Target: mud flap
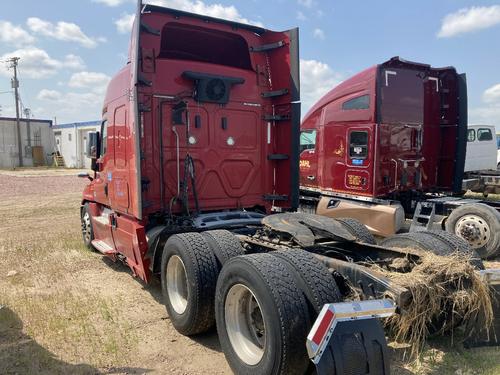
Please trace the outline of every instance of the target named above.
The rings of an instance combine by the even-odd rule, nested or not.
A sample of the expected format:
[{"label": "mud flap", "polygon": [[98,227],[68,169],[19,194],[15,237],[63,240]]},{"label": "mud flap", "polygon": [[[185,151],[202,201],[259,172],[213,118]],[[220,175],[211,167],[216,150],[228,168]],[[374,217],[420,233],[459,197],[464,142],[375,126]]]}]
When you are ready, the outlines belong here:
[{"label": "mud flap", "polygon": [[468,348],[486,346],[500,346],[500,269],[488,269],[479,271],[485,283],[489,285],[491,289],[491,295],[493,311],[493,323],[489,330],[481,329],[482,326],[480,322],[476,322],[475,327],[471,328],[472,332],[471,336],[464,342],[464,346]]},{"label": "mud flap", "polygon": [[389,300],[370,300],[329,304],[324,306],[310,332],[307,339],[307,348],[309,356],[314,364],[318,375],[344,374],[349,373],[355,368],[354,372],[369,375],[390,374],[390,360],[384,331],[379,319],[391,316],[395,311],[395,304]]}]

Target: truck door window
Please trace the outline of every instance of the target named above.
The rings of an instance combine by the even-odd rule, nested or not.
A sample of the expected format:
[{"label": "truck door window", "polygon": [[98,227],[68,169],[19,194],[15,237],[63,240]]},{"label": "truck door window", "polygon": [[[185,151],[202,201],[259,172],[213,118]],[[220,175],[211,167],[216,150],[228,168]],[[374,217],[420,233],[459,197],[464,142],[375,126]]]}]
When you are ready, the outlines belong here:
[{"label": "truck door window", "polygon": [[300,152],[302,152],[305,150],[309,149],[313,149],[315,148],[316,138],[316,131],[314,130],[309,130],[305,131],[302,131],[300,137]]},{"label": "truck door window", "polygon": [[370,105],[370,96],[368,95],[364,95],[349,100],[343,103],[342,106],[342,110],[356,110],[369,109]]},{"label": "truck door window", "polygon": [[476,134],[474,129],[468,129],[467,134],[467,142],[474,142],[476,139]]},{"label": "truck door window", "polygon": [[102,136],[101,143],[101,157],[105,155],[107,148],[107,133],[108,121],[106,120],[104,120],[102,124],[102,128],[101,132]]},{"label": "truck door window", "polygon": [[352,131],[349,136],[349,143],[350,145],[349,154],[352,159],[366,159],[368,152],[368,131]]},{"label": "truck door window", "polygon": [[493,140],[493,136],[491,130],[486,128],[479,128],[477,131],[477,137],[479,141],[489,141]]}]

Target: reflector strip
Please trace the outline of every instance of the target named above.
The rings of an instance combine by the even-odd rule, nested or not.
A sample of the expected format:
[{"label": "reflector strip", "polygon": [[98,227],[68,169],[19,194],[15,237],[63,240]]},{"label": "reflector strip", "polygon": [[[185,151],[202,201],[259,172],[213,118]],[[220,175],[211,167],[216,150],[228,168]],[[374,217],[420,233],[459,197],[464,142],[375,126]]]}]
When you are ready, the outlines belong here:
[{"label": "reflector strip", "polygon": [[338,322],[350,321],[366,319],[383,318],[389,317],[395,313],[396,307],[393,301],[386,299],[376,300],[356,301],[326,304],[324,305],[308,335],[306,344],[308,353],[313,363],[317,364],[320,360],[333,334]]},{"label": "reflector strip", "polygon": [[329,309],[328,309],[320,323],[318,328],[312,339],[313,342],[317,345],[319,345],[326,334],[331,323],[335,316],[333,312]]}]

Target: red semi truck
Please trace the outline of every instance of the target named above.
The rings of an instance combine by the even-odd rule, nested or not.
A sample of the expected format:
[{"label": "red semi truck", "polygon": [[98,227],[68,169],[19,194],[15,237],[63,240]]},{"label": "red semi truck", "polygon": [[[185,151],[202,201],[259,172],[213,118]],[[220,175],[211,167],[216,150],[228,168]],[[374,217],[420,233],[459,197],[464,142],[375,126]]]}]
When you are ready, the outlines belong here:
[{"label": "red semi truck", "polygon": [[[299,203],[299,147],[300,127],[298,29],[277,33],[262,28],[145,4],[139,1],[130,47],[129,62],[110,82],[104,103],[102,129],[89,137],[88,149],[94,173],[80,175],[91,180],[84,190],[81,208],[82,233],[85,244],[116,261],[123,261],[136,277],[148,282],[154,277],[159,277],[171,324],[182,334],[193,335],[206,331],[216,324],[221,347],[233,371],[240,374],[303,374],[314,365],[318,373],[389,374],[389,362],[383,329],[377,319],[393,314],[397,305],[403,313],[410,293],[365,265],[371,262],[382,265],[404,258],[416,264],[429,245],[438,243],[444,252],[454,251],[457,239],[430,232],[410,241],[414,248],[401,251],[396,247],[376,245],[371,233],[355,219],[336,220],[317,215],[294,213]],[[491,280],[495,280],[495,271],[481,270]],[[356,290],[361,300],[351,300],[351,288]],[[472,260],[479,269],[484,268],[479,258]],[[464,242],[462,252],[474,255]]]},{"label": "red semi truck", "polygon": [[353,76],[332,90],[313,106],[302,122],[301,129],[300,181],[302,198],[302,209],[331,217],[352,217],[361,221],[375,234],[385,237],[407,229],[405,218],[413,220],[409,231],[443,229],[462,237],[484,258],[500,255],[500,203],[460,198],[465,186],[463,182],[467,139],[467,92],[465,76],[451,67],[437,69],[427,65],[405,61],[396,57]]}]

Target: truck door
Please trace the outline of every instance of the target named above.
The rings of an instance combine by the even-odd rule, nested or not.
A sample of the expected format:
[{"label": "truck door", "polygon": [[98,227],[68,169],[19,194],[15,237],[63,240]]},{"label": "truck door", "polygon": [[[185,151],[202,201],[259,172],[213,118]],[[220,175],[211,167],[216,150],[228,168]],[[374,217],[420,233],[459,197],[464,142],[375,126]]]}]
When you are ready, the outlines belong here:
[{"label": "truck door", "polygon": [[307,187],[317,187],[318,157],[316,150],[316,144],[317,130],[302,130],[300,138],[300,160],[299,164],[300,168],[300,185]]},{"label": "truck door", "polygon": [[110,140],[108,136],[109,127],[108,124],[108,120],[104,120],[101,125],[100,156],[97,162],[99,166],[99,170],[95,184],[95,199],[98,203],[109,206],[109,182],[112,178],[112,175],[110,171],[113,160],[110,149]]},{"label": "truck door", "polygon": [[348,146],[345,155],[345,161],[346,169],[344,175],[344,182],[345,186],[348,191],[357,191],[358,193],[365,194],[372,190],[371,176],[370,169],[372,166],[372,147],[369,146],[372,144],[371,129],[366,126],[353,126],[346,129],[346,143]]},{"label": "truck door", "polygon": [[111,141],[108,133],[109,131],[108,121],[104,120],[101,126],[100,157],[98,160],[99,168],[96,179],[94,182],[95,201],[102,206],[95,205],[91,206],[92,212],[92,221],[95,239],[105,245],[97,247],[104,252],[114,248],[114,244],[111,229],[112,211],[108,208],[110,204],[109,193],[109,185],[112,180],[112,171],[114,162],[112,152]]}]

